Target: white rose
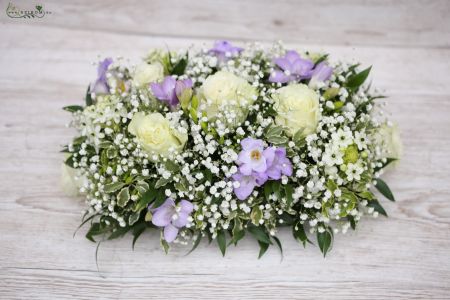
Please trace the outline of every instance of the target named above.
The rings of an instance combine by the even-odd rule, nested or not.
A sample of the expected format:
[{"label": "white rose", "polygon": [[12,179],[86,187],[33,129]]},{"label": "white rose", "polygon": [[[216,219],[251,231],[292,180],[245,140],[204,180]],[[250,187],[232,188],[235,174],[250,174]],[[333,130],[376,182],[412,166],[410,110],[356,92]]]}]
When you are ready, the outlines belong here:
[{"label": "white rose", "polygon": [[152,113],[146,116],[142,111],[134,115],[131,122],[128,126],[128,130],[131,134],[135,135],[142,148],[151,156],[155,154],[158,154],[162,156],[167,156],[171,150],[178,152],[180,152],[183,148],[188,139],[187,133],[183,133],[172,127],[169,121],[161,113]]},{"label": "white rose", "polygon": [[236,115],[232,123],[237,125],[244,121],[247,115],[248,107],[253,104],[257,96],[256,88],[249,84],[246,80],[226,71],[220,71],[208,77],[203,84],[200,91],[201,96],[205,102],[206,112],[208,118],[213,119],[217,118],[218,113],[224,111],[224,108],[235,113]]},{"label": "white rose", "polygon": [[381,157],[386,158],[391,158],[400,159],[402,155],[403,149],[397,124],[391,125],[384,123],[380,126],[376,136],[376,141],[381,145],[382,149]]},{"label": "white rose", "polygon": [[133,82],[136,86],[141,87],[153,82],[161,81],[164,77],[164,68],[161,63],[155,62],[157,63],[150,64],[144,63],[137,66],[134,72],[133,77]]},{"label": "white rose", "polygon": [[284,126],[289,129],[288,133],[294,135],[298,130],[302,130],[305,135],[315,132],[320,116],[321,116],[319,106],[319,97],[317,93],[303,84],[292,84],[277,90],[273,96],[274,103],[273,107],[277,113],[276,119],[275,120],[276,124]]}]

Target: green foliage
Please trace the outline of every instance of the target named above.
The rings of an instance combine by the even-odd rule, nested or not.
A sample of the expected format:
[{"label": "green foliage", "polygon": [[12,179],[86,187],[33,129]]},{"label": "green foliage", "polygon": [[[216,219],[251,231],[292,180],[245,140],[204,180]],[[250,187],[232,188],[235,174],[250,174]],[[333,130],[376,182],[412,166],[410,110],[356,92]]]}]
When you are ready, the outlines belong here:
[{"label": "green foliage", "polygon": [[379,178],[376,179],[376,184],[375,186],[379,192],[389,200],[391,201],[395,201],[393,194],[388,186],[384,181]]},{"label": "green foliage", "polygon": [[199,245],[201,240],[202,240],[202,235],[200,232],[195,239],[192,249],[185,255],[188,255],[194,251],[198,246]]},{"label": "green foliage", "polygon": [[63,110],[73,113],[79,111],[83,111],[84,108],[81,106],[75,105],[71,105],[69,106],[63,107]]},{"label": "green foliage", "polygon": [[72,154],[71,156],[70,156],[65,160],[65,164],[70,167],[72,168],[76,168],[74,166],[74,158]]},{"label": "green foliage", "polygon": [[368,68],[358,73],[352,75],[348,77],[346,82],[345,85],[349,90],[354,91],[355,91],[364,83],[368,76],[371,70],[371,67],[368,67]]},{"label": "green foliage", "polygon": [[250,217],[253,224],[257,226],[259,225],[259,222],[262,218],[263,217],[262,212],[258,205],[254,206],[251,212]]},{"label": "green foliage", "polygon": [[140,216],[140,212],[136,212],[132,213],[129,217],[129,224],[130,226],[134,224],[138,221]]},{"label": "green foliage", "polygon": [[161,234],[160,243],[166,254],[168,254],[170,247],[171,246],[167,243],[168,242],[164,240],[163,234],[161,231]]},{"label": "green foliage", "polygon": [[170,72],[172,76],[173,75],[177,75],[180,76],[184,74],[188,61],[188,55],[186,52],[186,56],[183,58],[182,58],[174,65],[173,66]]},{"label": "green foliage", "polygon": [[134,251],[135,244],[144,231],[147,229],[147,225],[143,222],[139,222],[141,223],[137,223],[133,228],[132,234],[133,234],[132,248]]},{"label": "green foliage", "polygon": [[129,187],[124,187],[126,188],[121,189],[117,196],[117,202],[118,206],[123,207],[127,204],[130,199]]},{"label": "green foliage", "polygon": [[225,256],[226,248],[226,238],[225,231],[223,230],[221,230],[217,232],[217,242],[220,250],[223,256]]},{"label": "green foliage", "polygon": [[393,158],[387,158],[385,162],[382,162],[382,166],[380,167],[378,167],[374,168],[374,171],[377,172],[380,170],[384,168],[393,162],[397,161],[399,159]]},{"label": "green foliage", "polygon": [[265,136],[267,142],[274,145],[284,145],[288,142],[288,138],[284,135],[284,130],[282,126],[272,125],[266,130]]},{"label": "green foliage", "polygon": [[245,230],[243,229],[241,221],[240,222],[239,218],[235,218],[234,223],[234,225],[232,231],[232,238],[230,242],[230,244],[232,243],[235,245],[237,245],[238,241],[242,239],[245,235]]},{"label": "green foliage", "polygon": [[373,207],[375,211],[376,211],[381,214],[387,217],[388,216],[386,212],[379,202],[379,201],[375,199],[370,201],[369,201],[367,206],[369,207]]},{"label": "green foliage", "polygon": [[324,232],[321,232],[317,231],[317,241],[320,249],[324,256],[324,258],[331,248],[333,240],[333,233],[331,228],[327,226],[326,226]]},{"label": "green foliage", "polygon": [[256,226],[250,223],[247,226],[247,231],[256,239],[261,242],[268,244],[272,244],[272,243],[268,234],[262,226]]},{"label": "green foliage", "polygon": [[291,185],[290,184],[286,184],[284,187],[286,198],[286,203],[287,207],[290,207],[293,201],[293,189]]},{"label": "green foliage", "polygon": [[282,258],[283,256],[283,250],[282,245],[279,239],[277,238],[279,237],[273,236],[272,235],[272,239],[276,242],[275,243],[278,247],[280,251]]},{"label": "green foliage", "polygon": [[304,225],[299,222],[297,222],[293,228],[293,235],[296,240],[302,243],[304,247],[306,246],[306,242],[310,242],[307,236],[303,226]]},{"label": "green foliage", "polygon": [[258,243],[260,247],[259,256],[258,254],[258,259],[260,259],[266,252],[270,245],[270,244],[265,243],[260,241],[258,241]]},{"label": "green foliage", "polygon": [[122,182],[111,182],[113,183],[106,184],[104,187],[104,191],[107,193],[112,193],[117,191],[125,186],[126,184]]},{"label": "green foliage", "polygon": [[86,92],[85,100],[86,106],[89,106],[93,104],[93,100],[91,96],[90,87],[89,85]]}]

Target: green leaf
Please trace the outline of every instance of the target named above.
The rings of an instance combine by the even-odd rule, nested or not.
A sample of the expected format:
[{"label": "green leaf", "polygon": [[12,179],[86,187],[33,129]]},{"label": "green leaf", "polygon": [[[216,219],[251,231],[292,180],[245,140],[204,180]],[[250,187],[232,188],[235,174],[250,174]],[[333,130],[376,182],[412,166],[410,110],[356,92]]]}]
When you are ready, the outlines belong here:
[{"label": "green leaf", "polygon": [[162,177],[156,182],[155,187],[157,189],[166,185],[171,182],[172,182],[173,178],[174,177],[168,177],[170,178],[166,179]]},{"label": "green leaf", "polygon": [[135,186],[136,190],[142,195],[146,193],[149,189],[149,184],[146,182],[141,180],[137,182]]},{"label": "green leaf", "polygon": [[328,58],[329,54],[324,54],[320,56],[314,63],[314,68],[319,64],[324,61]]},{"label": "green leaf", "polygon": [[117,203],[119,207],[125,207],[125,206],[128,202],[130,199],[129,187],[125,187],[118,193],[117,198]]},{"label": "green leaf", "polygon": [[144,193],[134,205],[133,210],[135,212],[139,212],[146,208],[148,204],[149,204],[155,199],[157,195],[156,191],[152,188],[149,187],[149,190]]},{"label": "green leaf", "polygon": [[117,149],[114,147],[113,146],[109,147],[106,151],[106,154],[107,158],[112,159],[116,157],[118,153]]},{"label": "green leaf", "polygon": [[129,216],[129,224],[130,226],[135,224],[139,219],[140,215],[140,212],[136,212],[134,213]]},{"label": "green leaf", "polygon": [[371,70],[371,67],[368,68],[356,74],[354,74],[348,77],[345,86],[346,84],[346,87],[353,91],[357,90],[365,81],[367,78]]},{"label": "green leaf", "polygon": [[168,243],[166,243],[168,242],[164,240],[162,230],[161,232],[161,236],[160,241],[161,245],[163,248],[166,254],[168,254],[170,247]]},{"label": "green leaf", "polygon": [[391,201],[395,201],[395,199],[390,189],[386,183],[382,180],[379,178],[376,179],[376,184],[375,186],[379,192],[385,196],[385,197]]},{"label": "green leaf", "polygon": [[326,185],[327,189],[331,191],[332,192],[334,192],[338,187],[334,181],[330,179],[326,182]]},{"label": "green leaf", "polygon": [[275,195],[277,199],[281,199],[280,192],[281,186],[280,182],[276,181],[272,181],[272,188]]},{"label": "green leaf", "polygon": [[70,156],[66,159],[64,163],[68,166],[72,168],[74,168],[74,162],[73,158],[74,159],[73,155]]},{"label": "green leaf", "polygon": [[386,212],[379,202],[379,201],[375,199],[370,201],[369,202],[367,206],[369,207],[373,207],[375,211],[376,211],[381,214],[387,217],[388,216]]},{"label": "green leaf", "polygon": [[177,172],[180,170],[180,166],[174,162],[170,160],[167,160],[164,164],[165,168],[172,173],[176,173]]},{"label": "green leaf", "polygon": [[364,199],[371,200],[375,199],[374,198],[373,192],[372,194],[371,192],[366,190],[367,191],[364,191],[360,193],[358,193],[358,196]]},{"label": "green leaf", "polygon": [[279,237],[273,236],[272,235],[272,239],[274,239],[280,251],[282,258],[283,256],[283,250],[282,245],[279,239],[277,238]]},{"label": "green leaf", "polygon": [[260,247],[259,256],[258,254],[258,259],[260,259],[266,252],[270,244],[264,243],[260,241],[258,241],[258,243]]},{"label": "green leaf", "polygon": [[176,183],[175,182],[174,187],[179,191],[187,192],[188,191],[189,183],[188,183],[186,178],[185,177],[181,177],[183,178],[180,178],[179,182]]},{"label": "green leaf", "polygon": [[257,226],[259,226],[259,222],[262,218],[263,217],[262,212],[257,204],[256,206],[254,206],[251,212],[250,216],[252,223],[256,225]]},{"label": "green leaf", "polygon": [[318,232],[317,233],[317,239],[319,247],[324,256],[325,257],[327,253],[330,249],[332,244],[333,237],[331,232],[330,232],[328,228],[323,232],[322,233]]},{"label": "green leaf", "polygon": [[325,100],[327,100],[331,99],[335,97],[339,94],[339,88],[335,87],[331,87],[333,88],[329,88],[324,92],[323,96]]},{"label": "green leaf", "polygon": [[237,218],[234,220],[234,224],[232,232],[232,238],[230,242],[230,244],[232,243],[237,246],[237,242],[242,239],[245,235],[245,230],[243,230],[241,221]]},{"label": "green leaf", "polygon": [[112,240],[123,236],[132,228],[130,227],[119,227],[113,232],[112,233],[108,238],[108,240]]},{"label": "green leaf", "polygon": [[110,226],[108,226],[102,223],[96,222],[98,223],[92,223],[92,224],[89,230],[86,234],[86,238],[91,241],[94,242],[96,242],[94,238],[92,237],[99,235],[104,234],[111,231],[112,229],[112,225]]},{"label": "green leaf", "polygon": [[194,110],[198,110],[197,109],[199,105],[199,100],[197,96],[195,94],[192,98],[191,102],[191,106]]},{"label": "green leaf", "polygon": [[199,233],[196,238],[192,248],[186,255],[186,256],[193,252],[198,246],[199,245],[202,238],[202,234],[200,233]]},{"label": "green leaf", "polygon": [[217,237],[217,242],[219,246],[221,252],[223,256],[225,255],[226,247],[226,238],[225,231],[223,230],[219,231],[218,230]]},{"label": "green leaf", "polygon": [[164,191],[160,190],[159,190],[156,195],[156,200],[153,202],[152,207],[154,209],[158,208],[160,206],[165,202],[166,198]]},{"label": "green leaf", "polygon": [[284,136],[269,136],[266,138],[267,142],[268,142],[275,145],[282,145],[287,143],[288,142],[288,138]]},{"label": "green leaf", "polygon": [[304,146],[306,143],[304,132],[304,129],[300,129],[294,134],[293,139],[292,139],[296,146],[300,148]]},{"label": "green leaf", "polygon": [[152,216],[153,216],[151,211],[147,211],[144,217],[145,222],[150,222],[152,220]]},{"label": "green leaf", "polygon": [[352,229],[355,230],[356,230],[356,224],[357,224],[353,216],[349,215],[348,214],[347,218],[350,223]]},{"label": "green leaf", "polygon": [[264,186],[264,192],[266,200],[269,200],[269,198],[272,192],[271,185],[270,183],[266,183]]},{"label": "green leaf", "polygon": [[297,222],[293,227],[293,235],[296,240],[302,243],[305,248],[306,246],[306,242],[310,242],[309,241],[303,226],[304,225],[299,222]]},{"label": "green leaf", "polygon": [[272,136],[278,136],[282,135],[283,131],[283,127],[282,126],[272,125],[267,129],[265,136],[268,138]]},{"label": "green leaf", "polygon": [[104,192],[108,193],[112,193],[117,191],[125,186],[125,183],[121,182],[115,182],[107,184],[104,187]]},{"label": "green leaf", "polygon": [[261,242],[269,244],[272,244],[271,240],[270,240],[269,236],[263,228],[262,226],[256,226],[250,223],[249,223],[247,227],[247,231],[256,239]]},{"label": "green leaf", "polygon": [[63,110],[73,113],[79,111],[83,111],[84,108],[82,106],[74,105],[70,105],[72,106],[67,106],[63,107]]},{"label": "green leaf", "polygon": [[184,74],[188,61],[187,59],[188,57],[186,54],[186,57],[179,60],[175,66],[174,66],[172,70],[171,75],[176,75],[180,76]]},{"label": "green leaf", "polygon": [[386,158],[386,162],[382,162],[382,166],[380,167],[378,167],[374,168],[375,173],[376,172],[384,168],[390,164],[391,163],[398,160],[399,159],[393,158]]},{"label": "green leaf", "polygon": [[93,100],[91,96],[90,90],[90,86],[88,86],[86,94],[85,99],[86,106],[89,106],[93,104]]},{"label": "green leaf", "polygon": [[73,235],[74,238],[76,234],[80,228],[90,220],[91,220],[98,215],[93,215],[89,217],[81,223],[75,231]]},{"label": "green leaf", "polygon": [[293,190],[293,189],[291,185],[290,184],[286,184],[284,187],[286,196],[287,203],[287,207],[290,207],[293,201],[293,196],[292,198]]},{"label": "green leaf", "polygon": [[134,227],[133,230],[133,235],[132,248],[134,251],[135,244],[138,239],[142,233],[146,230],[147,226],[145,223],[140,223]]}]

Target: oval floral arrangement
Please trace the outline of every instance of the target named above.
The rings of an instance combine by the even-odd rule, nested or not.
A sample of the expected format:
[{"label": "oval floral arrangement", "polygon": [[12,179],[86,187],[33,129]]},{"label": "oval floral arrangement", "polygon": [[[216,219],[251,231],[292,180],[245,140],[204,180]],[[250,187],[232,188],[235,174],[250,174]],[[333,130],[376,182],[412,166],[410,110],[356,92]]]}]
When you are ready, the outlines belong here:
[{"label": "oval floral arrangement", "polygon": [[62,150],[67,153],[65,182],[76,184],[78,192],[86,196],[88,207],[81,224],[91,224],[86,236],[91,241],[119,238],[130,231],[134,236],[133,245],[146,229],[161,231],[161,243],[167,253],[171,242],[192,243],[194,249],[203,237],[216,241],[223,255],[229,244],[237,244],[246,234],[254,237],[260,245],[260,257],[272,243],[281,248],[277,233],[280,227],[287,226],[292,228],[294,238],[304,245],[314,237],[324,255],[331,249],[334,233],[347,231],[349,227],[354,229],[363,215],[387,215],[373,193],[373,186],[391,201],[395,200],[386,183],[379,178],[385,166],[399,157],[399,141],[396,129],[383,118],[381,110],[376,110],[376,99],[383,96],[372,94],[364,85],[371,68],[361,70],[357,64],[329,63],[327,55],[285,49],[280,43],[268,49],[254,43],[243,49],[224,41],[219,41],[210,49],[174,52],[158,50],[151,52],[139,66],[129,69],[109,57],[98,64],[98,77],[88,88],[85,106],[69,106],[64,108],[73,114],[72,126],[78,130],[78,136]]}]

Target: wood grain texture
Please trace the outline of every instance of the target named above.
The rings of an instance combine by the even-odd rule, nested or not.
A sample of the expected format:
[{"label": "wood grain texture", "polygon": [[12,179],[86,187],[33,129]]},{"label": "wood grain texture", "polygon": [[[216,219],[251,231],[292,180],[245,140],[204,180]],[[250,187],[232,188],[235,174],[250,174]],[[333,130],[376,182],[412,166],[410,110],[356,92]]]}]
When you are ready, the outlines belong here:
[{"label": "wood grain texture", "polygon": [[[9,2],[1,1],[0,34],[0,299],[344,299],[450,299],[450,105],[450,5],[448,1],[198,1],[158,1],[144,3],[136,1],[111,1],[94,4],[88,1],[47,1],[42,4],[54,13],[40,20],[7,19],[3,12]],[[69,141],[73,131],[64,127],[70,116],[61,110],[62,106],[80,102],[88,80],[96,74],[90,63],[99,55],[122,55],[134,62],[152,47],[187,47],[191,44],[210,44],[215,38],[228,38],[235,41],[283,39],[292,47],[326,50],[335,58],[355,59],[374,66],[372,77],[373,84],[389,95],[387,109],[401,126],[405,157],[395,171],[385,175],[396,196],[397,203],[383,201],[390,218],[364,219],[358,231],[336,236],[334,250],[324,260],[317,248],[309,246],[305,249],[293,240],[289,231],[280,232],[285,254],[282,260],[276,248],[270,250],[261,260],[257,260],[258,246],[252,239],[244,240],[237,248],[231,247],[224,259],[215,245],[201,244],[197,251],[186,257],[187,248],[175,246],[168,257],[160,251],[157,233],[147,233],[132,252],[130,237],[102,244],[99,250],[99,273],[94,260],[95,245],[83,238],[83,228],[76,238],[72,235],[80,220],[83,200],[65,197],[59,187],[61,156],[59,146]],[[31,2],[15,1],[17,5],[26,7]]]}]

